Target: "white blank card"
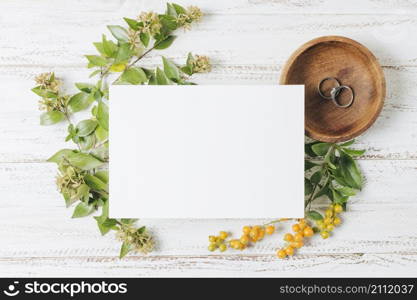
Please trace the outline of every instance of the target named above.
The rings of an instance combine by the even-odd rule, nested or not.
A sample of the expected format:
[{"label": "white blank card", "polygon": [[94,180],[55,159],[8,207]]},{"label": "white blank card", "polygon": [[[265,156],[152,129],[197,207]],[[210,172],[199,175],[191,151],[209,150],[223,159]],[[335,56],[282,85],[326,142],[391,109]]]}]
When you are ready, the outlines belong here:
[{"label": "white blank card", "polygon": [[110,87],[110,215],[114,218],[259,218],[288,217],[301,218],[304,214],[304,86],[139,86],[115,85]]}]

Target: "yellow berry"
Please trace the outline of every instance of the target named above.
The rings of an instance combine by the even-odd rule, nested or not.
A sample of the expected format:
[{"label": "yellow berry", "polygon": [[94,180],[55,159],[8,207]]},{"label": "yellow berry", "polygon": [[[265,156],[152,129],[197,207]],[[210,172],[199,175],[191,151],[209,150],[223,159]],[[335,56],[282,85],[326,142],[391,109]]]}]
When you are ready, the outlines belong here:
[{"label": "yellow berry", "polygon": [[277,257],[282,259],[286,257],[287,256],[286,251],[285,252],[282,248],[281,250],[278,250],[277,253]]},{"label": "yellow berry", "polygon": [[224,231],[220,231],[219,235],[220,239],[225,240],[228,236],[227,232]]},{"label": "yellow berry", "polygon": [[258,236],[258,240],[260,240],[264,238],[265,234],[265,228],[264,230],[263,228],[259,230]]},{"label": "yellow berry", "polygon": [[247,235],[250,233],[252,228],[249,226],[244,226],[243,229],[243,233]]},{"label": "yellow berry", "polygon": [[300,248],[305,244],[301,241],[295,241],[290,243],[291,247],[299,249]]},{"label": "yellow berry", "polygon": [[215,249],[218,247],[214,244],[210,244],[208,247],[208,250],[212,252],[216,250]]},{"label": "yellow berry", "polygon": [[331,224],[332,223],[332,219],[328,217],[326,217],[323,222],[325,225]]},{"label": "yellow berry", "polygon": [[300,232],[298,233],[296,233],[294,237],[294,241],[298,242],[303,241],[304,235]]},{"label": "yellow berry", "polygon": [[258,238],[258,230],[254,229],[256,228],[251,228],[253,229],[251,230],[249,236],[250,234],[250,236],[253,240],[257,240]]},{"label": "yellow berry", "polygon": [[227,245],[226,244],[223,244],[219,245],[219,249],[222,253],[223,252],[227,250]]},{"label": "yellow berry", "polygon": [[238,249],[240,247],[240,243],[239,241],[235,239],[236,240],[232,240],[230,243],[230,246],[235,249]]},{"label": "yellow berry", "polygon": [[309,227],[309,226],[305,228],[303,232],[305,237],[310,237],[314,235],[314,232],[311,227]]},{"label": "yellow berry", "polygon": [[292,229],[294,232],[298,232],[302,229],[300,229],[300,225],[299,224],[295,224],[293,226],[292,224]]},{"label": "yellow berry", "polygon": [[214,243],[218,240],[217,239],[215,236],[209,236],[209,242]]},{"label": "yellow berry", "polygon": [[334,208],[334,212],[337,213],[341,213],[343,211],[343,207],[339,204],[335,204],[333,210]]},{"label": "yellow berry", "polygon": [[336,227],[337,226],[341,224],[341,219],[339,217],[335,217],[337,218],[334,218],[333,223]]},{"label": "yellow berry", "polygon": [[329,232],[326,231],[322,231],[320,234],[323,239],[326,239],[330,236]]},{"label": "yellow berry", "polygon": [[330,218],[331,217],[333,216],[333,210],[331,209],[327,209],[325,212],[325,216]]},{"label": "yellow berry", "polygon": [[247,246],[241,243],[239,243],[239,248],[240,250],[244,250]]},{"label": "yellow berry", "polygon": [[249,242],[249,237],[246,235],[242,235],[240,239],[240,243],[244,244],[242,245],[247,245]]},{"label": "yellow berry", "polygon": [[304,230],[307,225],[305,222],[300,222],[298,225],[300,229],[300,231]]},{"label": "yellow berry", "polygon": [[270,225],[268,226],[267,226],[265,230],[266,230],[266,234],[271,235],[275,232],[275,227],[274,225]]},{"label": "yellow berry", "polygon": [[329,224],[327,225],[326,226],[326,230],[330,232],[334,230],[334,225],[333,224]]},{"label": "yellow berry", "polygon": [[290,242],[294,241],[294,236],[292,234],[288,233],[284,235],[284,240],[288,242]]},{"label": "yellow berry", "polygon": [[288,256],[292,256],[294,253],[294,248],[290,246],[289,246],[285,248],[285,252]]}]

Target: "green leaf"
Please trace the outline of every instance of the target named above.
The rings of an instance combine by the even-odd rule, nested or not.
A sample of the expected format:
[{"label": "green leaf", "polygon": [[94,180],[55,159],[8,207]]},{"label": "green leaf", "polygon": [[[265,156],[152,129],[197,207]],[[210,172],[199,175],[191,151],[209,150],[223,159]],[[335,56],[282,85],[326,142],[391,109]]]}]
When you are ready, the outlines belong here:
[{"label": "green leaf", "polygon": [[124,43],[120,45],[117,51],[117,53],[115,59],[114,64],[126,63],[131,57],[133,53],[130,47],[130,44],[126,43]]},{"label": "green leaf", "polygon": [[167,48],[172,44],[176,37],[171,35],[172,36],[169,36],[163,40],[159,42],[155,45],[154,49],[162,50]]},{"label": "green leaf", "polygon": [[320,171],[318,171],[314,173],[310,178],[310,180],[312,184],[318,184],[321,180],[322,176],[322,172]]},{"label": "green leaf", "polygon": [[84,120],[79,122],[76,127],[77,131],[77,135],[80,137],[85,137],[93,133],[96,128],[98,125],[97,121],[89,119],[90,120]]},{"label": "green leaf", "polygon": [[131,249],[131,245],[129,243],[125,242],[123,242],[120,250],[119,258],[123,258],[124,257],[129,253]]},{"label": "green leaf", "polygon": [[347,196],[352,196],[356,195],[356,191],[353,189],[345,186],[345,187],[336,188],[338,189],[336,190],[342,194],[342,195]]},{"label": "green leaf", "polygon": [[96,139],[95,135],[89,135],[84,137],[80,137],[76,135],[73,140],[76,138],[78,138],[78,143],[80,147],[80,149],[85,151],[89,150],[95,145]]},{"label": "green leaf", "polygon": [[346,183],[347,183],[349,187],[357,189],[361,190],[362,186],[362,177],[360,172],[357,166],[355,161],[348,155],[342,152],[340,154],[340,160],[341,170]]},{"label": "green leaf", "polygon": [[103,205],[102,208],[102,212],[100,216],[94,217],[96,220],[98,224],[102,224],[104,222],[108,219],[109,211],[109,202],[110,201],[106,200]]},{"label": "green leaf", "polygon": [[85,202],[80,202],[75,208],[73,213],[72,218],[78,218],[87,216],[91,214],[95,209],[93,205],[86,204]]},{"label": "green leaf", "polygon": [[94,42],[93,44],[97,50],[101,55],[106,56],[106,53],[104,51],[103,44],[100,42]]},{"label": "green leaf", "polygon": [[139,36],[142,43],[146,48],[149,45],[150,37],[149,33],[141,32]]},{"label": "green leaf", "polygon": [[318,166],[318,165],[310,161],[306,160],[305,161],[305,171],[309,170],[314,167]]},{"label": "green leaf", "polygon": [[334,189],[332,191],[333,197],[333,201],[336,203],[341,204],[345,203],[348,199],[348,197],[347,196],[343,196],[340,192]]},{"label": "green leaf", "polygon": [[149,78],[148,85],[157,85],[157,83],[156,76],[153,75]]},{"label": "green leaf", "polygon": [[322,220],[323,218],[323,217],[319,212],[315,211],[310,211],[308,212],[307,213],[307,217],[315,221]]},{"label": "green leaf", "polygon": [[120,222],[124,224],[131,225],[132,225],[139,219],[130,219],[122,218],[124,219],[120,219]]},{"label": "green leaf", "polygon": [[146,230],[146,228],[147,227],[143,226],[141,227],[136,231],[140,234],[143,234]]},{"label": "green leaf", "polygon": [[133,19],[129,18],[123,18],[130,28],[134,30],[134,31],[138,31],[139,30],[141,26],[140,27],[140,22],[137,21]]},{"label": "green leaf", "polygon": [[77,194],[76,192],[75,200],[79,199],[79,200],[87,202],[89,198],[90,192],[90,188],[85,184],[81,184],[77,189]]},{"label": "green leaf", "polygon": [[355,140],[354,139],[347,142],[340,144],[340,146],[345,147],[349,146],[353,144],[354,144]]},{"label": "green leaf", "polygon": [[327,143],[318,143],[313,145],[312,144],[311,148],[314,153],[319,156],[325,156],[331,146],[331,144]]},{"label": "green leaf", "polygon": [[168,85],[170,84],[169,80],[166,75],[161,69],[157,68],[156,71],[156,81],[158,85]]},{"label": "green leaf", "polygon": [[95,173],[95,176],[101,180],[102,182],[107,183],[108,183],[109,179],[109,175],[108,171],[99,171]]},{"label": "green leaf", "polygon": [[109,128],[108,123],[109,118],[108,113],[108,106],[101,101],[100,101],[97,108],[97,113],[96,117],[100,125],[104,129],[108,131]]},{"label": "green leaf", "polygon": [[73,112],[77,112],[85,109],[89,107],[94,100],[94,98],[89,96],[91,95],[81,92],[74,95],[69,99],[68,106],[72,113]]},{"label": "green leaf", "polygon": [[319,142],[315,142],[311,143],[305,144],[305,154],[306,154],[310,157],[317,157],[317,155],[313,152],[312,147],[314,145],[318,143]]},{"label": "green leaf", "polygon": [[358,150],[347,148],[343,148],[343,150],[341,151],[343,151],[347,154],[348,154],[352,156],[359,156],[363,155],[366,151],[367,150]]},{"label": "green leaf", "polygon": [[64,158],[67,158],[77,153],[75,150],[69,149],[62,149],[57,152],[46,161],[49,162],[53,162],[59,164],[63,161]]},{"label": "green leaf", "polygon": [[327,194],[329,191],[329,186],[330,185],[326,184],[314,195],[314,199],[318,198],[322,196],[327,195]]},{"label": "green leaf", "polygon": [[166,75],[169,79],[173,79],[178,80],[180,79],[180,73],[178,67],[170,60],[164,57],[162,57],[164,69],[164,71]]},{"label": "green leaf", "polygon": [[[191,69],[194,65],[195,61],[195,59],[191,52],[189,53],[188,54],[186,62],[186,66],[190,67]],[[192,72],[192,69],[191,70]]]},{"label": "green leaf", "polygon": [[50,125],[55,124],[65,119],[65,114],[59,111],[49,111],[51,112],[46,112],[40,115],[40,125]]},{"label": "green leaf", "polygon": [[147,77],[145,73],[141,68],[137,67],[132,67],[130,68],[125,70],[122,75],[121,78],[121,79],[123,82],[127,82],[131,84],[135,85],[143,83],[147,81]]},{"label": "green leaf", "polygon": [[177,14],[186,14],[187,12],[185,8],[177,4],[173,3],[172,4],[172,5],[174,8]]},{"label": "green leaf", "polygon": [[76,153],[68,157],[68,162],[69,160],[70,164],[82,170],[89,170],[97,168],[103,165],[103,162],[99,160],[93,156],[89,154],[83,153]]},{"label": "green leaf", "polygon": [[175,17],[168,15],[161,15],[160,14],[159,19],[162,25],[166,27],[169,31],[173,31],[173,30],[177,29],[177,22]]},{"label": "green leaf", "polygon": [[75,83],[75,86],[81,91],[88,94],[92,92],[92,91],[96,89],[96,87],[94,85],[86,83]]},{"label": "green leaf", "polygon": [[57,98],[57,94],[53,92],[43,88],[40,86],[38,86],[34,88],[33,87],[32,92],[33,92],[39,96],[41,97],[48,98]]},{"label": "green leaf", "polygon": [[89,174],[86,174],[84,178],[85,182],[91,189],[96,190],[102,190],[107,192],[108,191],[108,187],[106,183],[101,180],[97,177],[93,175]]},{"label": "green leaf", "polygon": [[103,235],[107,234],[110,230],[115,229],[117,229],[116,224],[117,226],[117,222],[115,219],[111,219],[107,218],[105,221],[101,222],[102,223],[97,222],[98,226],[99,229],[101,234]]},{"label": "green leaf", "polygon": [[120,42],[128,42],[128,35],[126,29],[121,26],[117,25],[109,25],[107,27],[115,38]]},{"label": "green leaf", "polygon": [[167,3],[167,5],[166,14],[172,16],[176,18],[178,15],[173,5],[169,3]]},{"label": "green leaf", "polygon": [[188,66],[183,66],[185,67],[181,67],[181,71],[186,74],[190,76],[194,73],[193,72],[192,69]]},{"label": "green leaf", "polygon": [[107,62],[106,59],[100,56],[94,55],[86,55],[85,57],[88,59],[89,63],[93,65],[94,66],[106,66]]},{"label": "green leaf", "polygon": [[108,139],[108,131],[104,129],[100,126],[98,126],[95,131],[95,134],[97,138],[99,141],[103,141],[107,139]]},{"label": "green leaf", "polygon": [[102,46],[104,54],[108,57],[114,57],[115,54],[117,49],[117,45],[112,41],[111,40],[107,40],[105,35],[103,33],[102,38]]},{"label": "green leaf", "polygon": [[310,181],[309,179],[305,178],[304,183],[305,181],[305,187],[304,185],[305,193],[303,194],[307,195],[311,194],[313,190],[313,186]]}]

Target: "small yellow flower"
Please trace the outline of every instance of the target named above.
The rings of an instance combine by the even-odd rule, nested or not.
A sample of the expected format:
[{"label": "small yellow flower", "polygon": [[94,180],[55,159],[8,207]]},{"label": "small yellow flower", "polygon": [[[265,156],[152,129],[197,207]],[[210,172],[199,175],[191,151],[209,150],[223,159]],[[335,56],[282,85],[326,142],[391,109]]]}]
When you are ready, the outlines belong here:
[{"label": "small yellow flower", "polygon": [[177,16],[177,21],[178,27],[185,27],[183,28],[188,29],[191,27],[191,23],[196,22],[200,20],[202,16],[202,12],[198,7],[194,6],[189,6],[187,9],[186,13],[182,13]]},{"label": "small yellow flower", "polygon": [[160,22],[159,18],[157,14],[153,12],[142,12],[138,18],[139,21],[143,23],[143,28],[142,26],[141,32],[148,33],[153,36],[159,33],[162,26]]},{"label": "small yellow flower", "polygon": [[195,73],[203,73],[210,72],[211,70],[211,66],[209,58],[206,56],[201,56],[197,55],[195,56],[195,60],[193,63],[193,69]]},{"label": "small yellow flower", "polygon": [[152,251],[154,247],[154,241],[151,235],[145,230],[139,229],[130,224],[122,224],[115,235],[120,241],[128,243],[132,245],[133,251],[144,254],[146,254]]}]

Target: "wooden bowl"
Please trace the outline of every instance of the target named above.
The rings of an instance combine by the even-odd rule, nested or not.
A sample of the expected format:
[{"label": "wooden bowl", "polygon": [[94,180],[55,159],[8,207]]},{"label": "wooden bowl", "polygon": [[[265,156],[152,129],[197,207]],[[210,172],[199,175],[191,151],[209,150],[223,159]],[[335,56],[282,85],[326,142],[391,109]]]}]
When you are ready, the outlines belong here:
[{"label": "wooden bowl", "polygon": [[[324,36],[308,42],[295,51],[286,63],[281,74],[280,84],[305,84],[305,131],[308,136],[316,140],[327,142],[340,142],[352,139],[367,130],[374,122],[382,109],[386,90],[384,74],[376,58],[366,47],[351,39],[339,36]],[[349,85],[354,90],[354,103],[347,108],[339,108],[330,100],[323,99],[318,92],[319,81],[327,77],[336,77],[342,85]],[[332,81],[326,81],[323,85],[323,89],[327,94],[331,87]],[[346,93],[340,95],[340,104],[346,103],[350,95]]]}]

